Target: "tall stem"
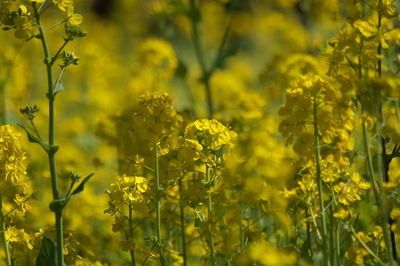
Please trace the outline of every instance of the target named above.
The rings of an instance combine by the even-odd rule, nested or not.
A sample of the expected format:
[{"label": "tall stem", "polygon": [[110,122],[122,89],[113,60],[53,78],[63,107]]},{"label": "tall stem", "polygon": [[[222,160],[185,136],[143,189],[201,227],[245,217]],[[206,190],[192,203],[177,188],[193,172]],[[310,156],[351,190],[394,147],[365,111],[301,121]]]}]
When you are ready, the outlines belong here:
[{"label": "tall stem", "polygon": [[3,81],[0,81],[0,120],[0,125],[8,123],[7,122],[7,105],[6,88],[7,80]]},{"label": "tall stem", "polygon": [[[209,244],[211,262],[211,265],[214,266],[216,265],[216,257],[214,245],[213,230],[213,226],[212,226],[214,221],[212,203],[212,194],[211,189],[208,193],[208,203],[207,207],[208,215],[208,224]],[[210,181],[211,177],[210,176],[210,170],[208,166],[206,166],[206,180]]]},{"label": "tall stem", "polygon": [[366,152],[367,156],[367,167],[368,173],[372,182],[372,185],[376,201],[377,206],[382,212],[379,223],[382,226],[384,235],[385,246],[388,247],[388,256],[392,263],[390,247],[391,249],[391,243],[389,235],[389,230],[386,225],[386,214],[384,202],[383,185],[381,181],[376,179],[373,166],[372,157],[370,149],[368,142],[368,130],[364,122],[362,125],[363,129],[363,138],[364,148]]},{"label": "tall stem", "polygon": [[[132,205],[130,200],[129,199],[129,204],[128,209],[129,207],[128,214],[129,229],[128,232],[128,242],[132,237],[133,239],[133,210]],[[135,252],[134,247],[133,247],[129,249],[129,250],[131,257],[131,265],[134,266],[136,265],[135,260]]]},{"label": "tall stem", "polygon": [[340,245],[341,244],[340,239],[340,222],[341,224],[340,220],[337,224],[337,226],[335,232],[335,241],[336,249],[337,265],[340,265],[341,260],[341,256]]},{"label": "tall stem", "polygon": [[154,145],[154,159],[155,165],[156,185],[156,221],[157,239],[157,243],[159,251],[160,260],[160,264],[163,266],[165,265],[165,262],[161,240],[161,215],[160,194],[160,190],[161,192],[160,183],[159,167],[158,152],[158,144],[157,141]]},{"label": "tall stem", "polygon": [[317,96],[314,97],[313,107],[314,111],[313,115],[314,121],[314,132],[315,150],[316,176],[319,198],[319,202],[322,219],[322,247],[325,261],[325,265],[329,265],[328,247],[327,234],[326,212],[325,209],[323,195],[322,181],[321,172],[321,166],[320,143],[320,138],[318,129],[317,108]]},{"label": "tall stem", "polygon": [[191,16],[192,30],[192,38],[194,46],[197,59],[202,71],[202,81],[204,85],[206,94],[208,111],[209,118],[212,118],[214,113],[213,99],[212,94],[210,83],[210,79],[211,73],[207,69],[202,48],[200,37],[198,30],[198,10],[196,7],[195,0],[190,0],[190,7],[192,12]]},{"label": "tall stem", "polygon": [[243,215],[243,207],[241,203],[240,208],[240,217],[239,221],[240,231],[240,251],[241,253],[244,252],[245,246],[245,229],[243,223],[242,225]]},{"label": "tall stem", "polygon": [[[311,235],[311,223],[312,222],[308,221],[306,226],[307,236],[307,242],[308,254],[311,258],[313,254],[312,248]],[[307,207],[305,210],[306,214],[306,217],[309,217],[310,215]]]},{"label": "tall stem", "polygon": [[[49,161],[51,178],[52,190],[53,196],[53,200],[58,200],[59,198],[58,182],[55,156],[56,152],[55,135],[55,95],[53,87],[53,81],[52,58],[49,49],[45,33],[41,23],[40,16],[36,7],[36,3],[32,3],[40,38],[45,56],[44,62],[46,66],[47,72],[48,87],[48,91],[47,95],[49,103],[49,136],[48,143],[50,148],[47,152]],[[57,266],[64,266],[63,239],[63,228],[62,209],[58,207],[55,212],[56,235],[57,237]]]},{"label": "tall stem", "polygon": [[9,244],[7,240],[6,241],[5,232],[6,228],[5,224],[5,220],[3,208],[2,193],[0,193],[0,222],[1,230],[0,235],[3,246],[4,251],[5,255],[5,259],[6,263],[7,266],[11,266],[11,259],[9,249]]},{"label": "tall stem", "polygon": [[[334,202],[329,208],[330,229],[330,251],[331,249],[330,255],[331,265],[338,265],[338,263],[336,261],[337,257],[336,255],[337,253],[335,241],[335,230],[334,230],[336,226],[335,219],[333,215],[334,211]],[[331,196],[333,199],[333,192],[331,189]]]},{"label": "tall stem", "polygon": [[183,262],[183,266],[186,266],[187,264],[187,254],[186,243],[185,226],[185,222],[183,198],[183,187],[182,182],[183,174],[179,180],[179,185],[180,205],[180,218],[181,234],[182,250]]},{"label": "tall stem", "polygon": [[[379,174],[381,182],[389,182],[389,176],[388,172],[389,168],[389,163],[386,162],[387,155],[386,148],[386,142],[384,137],[382,134],[383,121],[382,108],[382,102],[378,102],[377,119],[377,124],[378,136],[380,136],[380,143],[377,144],[378,158]],[[388,254],[391,264],[393,261],[397,261],[397,255],[395,239],[395,235],[391,228],[387,229],[386,223],[387,221],[390,226],[393,222],[389,213],[389,207],[387,202],[385,202],[386,196],[385,189],[382,185],[382,188],[380,192],[383,199],[383,207],[382,212],[385,238],[390,240],[390,245],[387,246]],[[379,77],[382,78],[382,45],[380,40],[379,42],[377,51],[379,56],[377,69]],[[381,8],[379,8],[378,17],[378,32],[381,31],[382,19]],[[383,6],[382,5],[382,0],[379,0],[379,7]]]}]

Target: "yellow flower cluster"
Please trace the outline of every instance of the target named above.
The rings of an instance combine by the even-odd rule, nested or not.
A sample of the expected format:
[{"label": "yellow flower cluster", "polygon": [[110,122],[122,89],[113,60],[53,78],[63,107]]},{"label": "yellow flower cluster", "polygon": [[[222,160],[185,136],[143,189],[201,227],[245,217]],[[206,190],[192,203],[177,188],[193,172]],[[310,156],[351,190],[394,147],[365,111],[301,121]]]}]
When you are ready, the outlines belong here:
[{"label": "yellow flower cluster", "polygon": [[[376,255],[384,252],[385,248],[385,244],[383,240],[383,231],[382,227],[378,226],[374,226],[372,232],[365,233],[361,231],[353,235],[352,238],[355,244],[348,249],[345,253],[345,258],[354,265],[377,264],[382,264],[382,262],[376,259],[378,258],[371,255]],[[373,250],[377,253],[371,253],[371,249],[368,251],[364,246],[371,248],[376,246],[377,247]]]},{"label": "yellow flower cluster", "polygon": [[15,35],[17,38],[24,39],[31,37],[33,33],[34,19],[30,9],[26,6],[25,6],[23,2],[6,0],[0,2],[0,26],[4,27],[7,29],[15,29]]},{"label": "yellow flower cluster", "polygon": [[177,114],[172,104],[173,99],[168,94],[155,91],[153,92],[149,92],[139,97],[137,109],[133,116],[134,123],[133,134],[139,134],[145,137],[148,143],[159,144],[161,148],[160,151],[160,155],[167,154],[175,145],[174,140],[171,136],[175,131],[179,129],[182,123],[183,119],[181,115]]},{"label": "yellow flower cluster", "polygon": [[9,186],[13,186],[17,185],[21,188],[23,193],[26,193],[28,189],[27,184],[27,171],[26,173],[27,165],[27,158],[25,153],[21,145],[21,135],[16,129],[13,125],[1,125],[0,128],[0,177],[2,181],[0,185],[1,190],[3,190]]},{"label": "yellow flower cluster", "polygon": [[26,245],[29,249],[33,249],[33,247],[31,243],[31,236],[27,233],[25,231],[22,227],[22,229],[18,229],[14,226],[11,226],[7,228],[5,232],[5,236],[6,240],[12,243],[20,243]]},{"label": "yellow flower cluster", "polygon": [[290,252],[275,247],[266,241],[265,240],[261,240],[256,242],[251,243],[248,250],[248,257],[242,259],[241,263],[244,263],[241,265],[245,265],[258,264],[268,266],[273,266],[280,265],[285,266],[294,265],[296,261],[296,256],[294,252]]},{"label": "yellow flower cluster", "polygon": [[148,189],[147,179],[143,177],[139,176],[128,176],[125,175],[116,177],[116,182],[111,184],[110,188],[106,192],[109,197],[109,204],[110,208],[105,213],[115,214],[119,208],[120,208],[128,202],[133,203],[140,202],[144,200],[143,195]]},{"label": "yellow flower cluster", "polygon": [[287,138],[287,144],[293,144],[293,148],[296,153],[312,158],[314,155],[314,144],[315,132],[314,124],[317,123],[318,133],[321,137],[323,143],[332,145],[331,153],[338,153],[337,157],[341,157],[341,153],[352,148],[353,143],[350,137],[350,132],[353,128],[353,118],[354,114],[351,103],[347,101],[343,103],[342,94],[337,83],[329,77],[323,78],[317,75],[313,76],[308,75],[306,76],[301,76],[293,88],[287,89],[285,105],[279,110],[279,114],[286,119],[280,124],[279,129],[282,135]]},{"label": "yellow flower cluster", "polygon": [[83,21],[83,16],[77,13],[74,13],[74,1],[72,0],[52,0],[54,4],[58,7],[58,9],[65,13],[67,22],[72,25],[80,25]]},{"label": "yellow flower cluster", "polygon": [[[216,120],[200,119],[191,123],[186,127],[184,137],[186,146],[180,153],[180,157],[184,160],[196,160],[200,158],[202,162],[210,163],[213,162],[217,162],[217,157],[221,158],[223,154],[229,152],[230,149],[234,147],[237,134]],[[191,159],[184,158],[190,153],[188,152],[193,151]]]},{"label": "yellow flower cluster", "polygon": [[168,79],[172,77],[178,65],[178,62],[174,51],[171,45],[167,42],[161,39],[153,38],[149,38],[141,43],[139,47],[137,52],[139,57],[138,60],[138,71],[146,71],[154,75],[159,76],[165,79]]},{"label": "yellow flower cluster", "polygon": [[[35,33],[35,28],[37,22],[35,16],[35,12],[31,7],[37,3],[43,3],[45,0],[34,0],[24,1],[20,0],[14,1],[10,0],[0,1],[0,25],[6,29],[15,29],[15,36],[20,39],[30,39]],[[60,10],[64,12],[66,17],[65,20],[68,23],[72,25],[79,25],[82,23],[83,19],[82,15],[74,12],[73,0],[53,0],[53,2]]]},{"label": "yellow flower cluster", "polygon": [[347,206],[356,201],[361,200],[361,198],[358,194],[360,190],[368,190],[372,187],[371,186],[370,184],[362,180],[361,176],[357,173],[354,173],[348,181],[347,183],[341,182],[338,184],[334,186],[334,191],[339,194],[339,196],[338,201],[342,204]]},{"label": "yellow flower cluster", "polygon": [[126,239],[120,242],[122,249],[127,251],[134,248],[133,228],[132,227],[134,206],[136,206],[135,211],[136,212],[140,203],[141,203],[145,200],[144,195],[148,189],[148,182],[146,178],[139,176],[131,176],[123,175],[117,177],[115,181],[106,192],[109,198],[108,204],[109,208],[103,212],[109,214],[115,218],[113,226],[113,232],[122,232]]},{"label": "yellow flower cluster", "polygon": [[188,125],[185,130],[185,138],[196,141],[206,150],[212,150],[216,151],[221,149],[225,144],[229,147],[234,147],[234,141],[236,137],[236,133],[230,130],[225,126],[216,120],[201,119],[194,122]]}]

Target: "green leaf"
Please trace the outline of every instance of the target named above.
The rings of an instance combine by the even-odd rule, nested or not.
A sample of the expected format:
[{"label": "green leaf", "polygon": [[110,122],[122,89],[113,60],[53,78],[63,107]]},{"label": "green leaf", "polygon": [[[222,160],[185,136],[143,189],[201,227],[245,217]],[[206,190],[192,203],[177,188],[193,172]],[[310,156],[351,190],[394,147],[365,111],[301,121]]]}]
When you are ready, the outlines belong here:
[{"label": "green leaf", "polygon": [[42,244],[40,249],[39,254],[36,260],[36,266],[55,266],[57,265],[56,246],[56,245],[52,239],[46,236],[42,239]]},{"label": "green leaf", "polygon": [[70,197],[71,197],[78,194],[84,190],[84,187],[85,185],[94,174],[95,173],[92,173],[90,174],[86,177],[84,179],[78,186],[71,194]]},{"label": "green leaf", "polygon": [[34,135],[24,126],[20,124],[17,125],[19,126],[26,132],[28,139],[30,142],[39,144],[47,153],[50,149],[49,145],[43,142],[44,141]]}]

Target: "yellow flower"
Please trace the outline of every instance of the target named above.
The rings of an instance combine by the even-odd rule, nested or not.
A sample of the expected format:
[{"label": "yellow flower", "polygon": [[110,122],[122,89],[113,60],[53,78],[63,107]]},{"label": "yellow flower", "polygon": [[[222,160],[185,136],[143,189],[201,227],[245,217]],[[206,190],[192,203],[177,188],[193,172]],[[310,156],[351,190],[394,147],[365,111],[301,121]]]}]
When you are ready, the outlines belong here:
[{"label": "yellow flower", "polygon": [[73,8],[73,0],[53,0],[53,3],[62,11],[66,12],[68,8]]},{"label": "yellow flower", "polygon": [[367,21],[358,20],[353,23],[354,28],[356,28],[364,37],[369,38],[375,35],[376,34],[377,28],[375,25],[372,25]]},{"label": "yellow flower", "polygon": [[83,20],[83,19],[82,15],[78,14],[79,13],[74,13],[74,8],[72,7],[67,7],[66,12],[67,16],[67,20],[69,24],[74,25],[78,25],[82,24]]},{"label": "yellow flower", "polygon": [[262,265],[271,266],[282,266],[295,265],[296,261],[296,255],[274,247],[269,243],[265,241],[259,241],[251,244],[249,248],[249,255],[251,259],[255,262],[261,263]]},{"label": "yellow flower", "polygon": [[354,173],[352,177],[352,180],[357,187],[361,189],[367,190],[371,188],[371,185],[367,182],[363,181],[359,173]]},{"label": "yellow flower", "polygon": [[7,228],[5,232],[5,237],[7,241],[12,242],[19,242],[26,245],[29,249],[32,249],[33,247],[31,243],[30,244],[31,239],[30,235],[25,232],[24,229],[18,229],[14,226],[11,226]]},{"label": "yellow flower", "polygon": [[15,185],[23,185],[27,180],[27,174],[26,170],[27,166],[27,158],[25,153],[22,148],[20,140],[22,135],[17,131],[15,127],[11,125],[1,125],[0,128],[0,178],[2,181],[0,187],[4,188],[8,184],[5,182],[9,182]]},{"label": "yellow flower", "polygon": [[159,142],[160,150],[160,155],[164,155],[168,153],[170,149],[172,149],[175,143],[171,136],[181,126],[183,118],[175,110],[172,104],[173,99],[167,93],[163,93],[156,91],[148,92],[139,97],[137,109],[133,116],[134,124],[133,129],[136,134],[140,134],[143,138],[147,140],[150,147]]},{"label": "yellow flower", "polygon": [[188,125],[185,130],[185,138],[188,139],[196,140],[202,145],[204,149],[209,150],[219,150],[225,145],[232,147],[234,146],[234,142],[237,136],[235,132],[231,131],[226,127],[215,119],[211,120],[205,119],[200,119]]},{"label": "yellow flower", "polygon": [[334,217],[339,219],[346,220],[349,216],[351,212],[350,211],[343,208],[341,208],[333,214]]},{"label": "yellow flower", "polygon": [[138,61],[139,63],[138,67],[138,71],[146,71],[154,73],[153,75],[160,76],[163,78],[168,79],[172,77],[178,65],[178,61],[173,48],[170,43],[165,41],[161,39],[153,38],[149,38],[142,42],[139,47],[137,52],[139,55]]}]

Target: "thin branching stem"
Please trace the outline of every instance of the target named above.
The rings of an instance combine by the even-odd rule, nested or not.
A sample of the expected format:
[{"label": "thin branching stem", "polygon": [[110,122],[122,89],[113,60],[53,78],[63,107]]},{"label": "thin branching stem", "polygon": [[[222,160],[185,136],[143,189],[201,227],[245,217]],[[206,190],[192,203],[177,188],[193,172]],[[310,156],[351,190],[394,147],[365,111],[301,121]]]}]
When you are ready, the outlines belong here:
[{"label": "thin branching stem", "polygon": [[211,65],[211,67],[207,67],[206,61],[204,55],[201,38],[199,33],[198,24],[200,19],[199,10],[197,6],[195,0],[190,0],[189,4],[191,13],[190,16],[191,26],[191,30],[192,39],[197,60],[200,66],[202,73],[201,80],[204,86],[206,95],[207,102],[208,114],[209,118],[213,118],[215,110],[213,99],[213,94],[210,82],[211,77],[224,58],[224,49],[228,39],[231,26],[231,17],[229,13],[226,25],[222,37],[221,41],[218,48],[217,55]]},{"label": "thin branching stem", "polygon": [[318,190],[319,201],[321,217],[322,217],[322,250],[324,255],[325,265],[329,265],[329,256],[327,236],[327,228],[326,213],[324,204],[323,193],[323,189],[321,173],[321,166],[320,143],[320,139],[318,127],[317,108],[317,94],[314,98],[313,107],[314,129],[315,152],[316,174],[316,178]]},{"label": "thin branching stem", "polygon": [[181,235],[181,241],[183,262],[183,266],[186,266],[187,264],[187,250],[186,243],[185,224],[185,220],[184,205],[183,190],[183,186],[182,182],[183,174],[182,175],[178,182],[179,188],[179,193],[180,199],[179,197],[180,207],[180,223],[181,229],[180,227]]},{"label": "thin branching stem", "polygon": [[154,158],[155,166],[156,188],[156,223],[157,239],[158,251],[159,249],[160,264],[163,266],[165,265],[165,260],[163,250],[161,234],[161,203],[160,194],[161,190],[160,183],[159,164],[159,160],[158,147],[159,143],[156,142],[154,145]]},{"label": "thin branching stem", "polygon": [[[377,144],[379,173],[381,183],[385,182],[389,182],[389,177],[388,170],[389,166],[386,160],[387,156],[386,147],[386,142],[384,137],[382,134],[383,123],[382,106],[382,102],[379,101],[377,111],[377,133],[380,140]],[[382,184],[380,193],[381,193],[383,207],[382,210],[382,221],[384,232],[384,236],[386,241],[388,254],[389,260],[392,265],[394,261],[397,261],[397,253],[396,248],[395,237],[394,233],[391,229],[386,226],[386,221],[390,226],[393,222],[390,217],[389,212],[389,207],[385,200],[386,198],[386,194],[384,186]],[[377,71],[380,78],[382,78],[382,43],[380,40],[379,42],[377,51],[379,55],[377,65]],[[382,12],[380,7],[378,13],[378,24],[377,28],[379,33],[381,31],[382,21]],[[383,6],[382,5],[382,0],[379,0],[379,7]]]},{"label": "thin branching stem", "polygon": [[5,223],[5,214],[4,216],[2,193],[0,193],[0,222],[1,230],[0,235],[3,246],[4,251],[5,255],[5,261],[7,266],[11,266],[11,259],[9,249],[9,244],[5,236],[5,232],[6,228]]},{"label": "thin branching stem", "polygon": [[[59,200],[58,178],[57,175],[56,160],[55,156],[57,149],[55,142],[55,95],[53,87],[53,71],[51,63],[53,59],[51,56],[46,37],[43,27],[41,23],[40,15],[36,7],[36,3],[32,3],[33,8],[36,21],[39,32],[39,36],[42,44],[45,57],[44,61],[47,69],[48,91],[47,95],[49,104],[49,138],[48,140],[49,150],[47,151],[49,160],[53,200]],[[62,208],[57,208],[55,211],[56,235],[57,245],[57,266],[64,266],[64,254],[63,233],[63,229]]]},{"label": "thin branching stem", "polygon": [[380,258],[372,251],[364,241],[359,237],[355,231],[353,226],[351,226],[351,230],[354,236],[360,243],[365,249],[373,258],[379,262],[379,264],[384,265],[384,264]]},{"label": "thin branching stem", "polygon": [[[213,213],[212,198],[212,194],[211,189],[208,193],[208,199],[207,197],[208,202],[207,206],[208,216],[208,221],[207,219],[208,225],[208,237],[210,253],[211,265],[214,266],[216,265],[216,257],[214,240],[213,233],[213,221],[214,223],[213,217],[214,219]],[[210,170],[209,166],[206,166],[206,180],[211,181]]]},{"label": "thin branching stem", "polygon": [[[128,236],[128,241],[131,239],[133,239],[133,208],[130,199],[128,205],[129,203],[128,209],[129,207],[128,214],[129,227]],[[131,258],[131,265],[134,266],[136,265],[135,256],[135,252],[134,247],[131,247],[129,250]]]}]

